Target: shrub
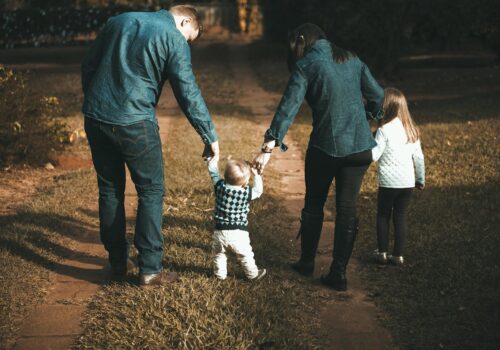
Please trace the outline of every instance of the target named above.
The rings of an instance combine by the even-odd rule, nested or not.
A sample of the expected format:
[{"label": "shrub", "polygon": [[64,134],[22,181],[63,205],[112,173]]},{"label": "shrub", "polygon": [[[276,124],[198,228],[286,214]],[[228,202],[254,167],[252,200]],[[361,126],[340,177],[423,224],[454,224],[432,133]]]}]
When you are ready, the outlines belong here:
[{"label": "shrub", "polygon": [[64,149],[65,134],[67,135],[67,126],[56,118],[63,114],[57,97],[43,97],[39,99],[33,99],[27,85],[28,81],[26,75],[12,70],[0,65],[0,165],[5,166],[23,163],[34,165],[40,165],[48,161],[51,153]]}]

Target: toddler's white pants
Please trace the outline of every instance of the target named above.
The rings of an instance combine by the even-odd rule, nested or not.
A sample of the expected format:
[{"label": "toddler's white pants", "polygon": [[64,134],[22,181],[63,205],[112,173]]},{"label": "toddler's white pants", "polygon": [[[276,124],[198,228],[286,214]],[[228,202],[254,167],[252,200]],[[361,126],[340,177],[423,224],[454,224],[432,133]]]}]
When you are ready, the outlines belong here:
[{"label": "toddler's white pants", "polygon": [[251,245],[248,231],[237,229],[233,230],[215,230],[213,236],[214,271],[217,278],[224,279],[227,277],[227,260],[226,251],[231,250],[236,254],[238,259],[241,264],[247,278],[252,279],[258,275],[258,270],[254,258],[254,254]]}]

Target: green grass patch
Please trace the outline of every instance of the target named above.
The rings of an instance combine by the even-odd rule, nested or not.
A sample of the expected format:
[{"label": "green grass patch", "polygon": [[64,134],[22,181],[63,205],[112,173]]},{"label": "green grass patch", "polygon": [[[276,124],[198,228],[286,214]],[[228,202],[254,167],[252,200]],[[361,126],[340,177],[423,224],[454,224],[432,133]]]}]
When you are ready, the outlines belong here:
[{"label": "green grass patch", "polygon": [[[163,232],[166,240],[164,266],[180,272],[181,281],[172,286],[145,291],[133,285],[112,285],[105,288],[93,299],[84,323],[85,331],[77,346],[81,349],[114,348],[186,348],[249,349],[268,344],[278,348],[314,348],[315,341],[310,335],[315,324],[307,317],[315,306],[315,292],[289,274],[286,264],[291,258],[292,252],[285,211],[280,205],[269,183],[273,175],[265,177],[265,195],[251,204],[250,234],[258,266],[268,268],[269,275],[257,282],[247,281],[235,258],[229,259],[228,280],[219,281],[212,274],[211,238],[213,230],[212,210],[214,203],[213,189],[205,165],[200,156],[201,144],[198,137],[183,118],[173,120],[172,130],[178,130],[170,135],[165,146],[167,191]],[[241,118],[217,117],[217,127],[224,155],[249,159],[258,148],[259,138],[255,131],[255,122]]]}]

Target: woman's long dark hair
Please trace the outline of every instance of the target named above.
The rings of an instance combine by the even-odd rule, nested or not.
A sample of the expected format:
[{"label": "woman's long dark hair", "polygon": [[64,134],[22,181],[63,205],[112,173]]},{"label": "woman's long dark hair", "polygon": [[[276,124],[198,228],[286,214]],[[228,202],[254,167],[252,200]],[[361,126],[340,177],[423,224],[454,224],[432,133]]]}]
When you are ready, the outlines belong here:
[{"label": "woman's long dark hair", "polygon": [[[303,57],[306,52],[312,47],[317,40],[328,38],[322,29],[316,25],[311,23],[304,23],[293,30],[289,32],[288,38],[289,40],[287,65],[290,71],[298,60]],[[331,44],[333,55],[333,59],[338,63],[342,63],[351,58],[356,56],[356,54],[332,44]]]}]

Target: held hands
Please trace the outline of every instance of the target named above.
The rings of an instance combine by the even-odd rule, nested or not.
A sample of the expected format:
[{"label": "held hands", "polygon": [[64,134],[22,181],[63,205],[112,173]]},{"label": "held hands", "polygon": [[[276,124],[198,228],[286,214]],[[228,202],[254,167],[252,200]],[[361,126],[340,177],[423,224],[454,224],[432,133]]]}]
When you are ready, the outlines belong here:
[{"label": "held hands", "polygon": [[271,153],[264,153],[262,152],[254,158],[253,162],[252,171],[255,169],[256,173],[260,175],[269,161],[271,156]]},{"label": "held hands", "polygon": [[265,167],[269,161],[271,156],[271,153],[274,147],[276,142],[274,140],[266,142],[262,145],[262,146],[260,154],[259,154],[254,158],[253,162],[253,166],[257,171],[259,175],[262,174],[263,171]]},{"label": "held hands", "polygon": [[219,145],[218,141],[215,141],[215,142],[211,144],[205,145],[204,150],[202,154],[203,159],[211,163],[212,162],[218,162],[220,156]]}]

